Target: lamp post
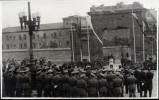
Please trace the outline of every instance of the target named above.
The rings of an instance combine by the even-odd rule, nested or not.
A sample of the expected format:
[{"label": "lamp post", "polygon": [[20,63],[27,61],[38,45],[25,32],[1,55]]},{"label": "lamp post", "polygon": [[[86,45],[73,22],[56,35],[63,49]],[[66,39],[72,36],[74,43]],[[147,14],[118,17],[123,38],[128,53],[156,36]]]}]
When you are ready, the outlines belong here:
[{"label": "lamp post", "polygon": [[29,66],[31,74],[32,80],[34,80],[34,76],[35,72],[34,63],[33,48],[32,40],[33,32],[34,31],[38,30],[40,27],[40,13],[38,12],[35,14],[33,14],[33,19],[32,21],[31,17],[30,2],[28,2],[28,17],[29,17],[27,21],[27,16],[25,12],[23,11],[24,12],[19,12],[18,16],[19,16],[20,23],[21,27],[21,30],[23,30],[23,24],[24,24],[25,30],[27,25],[29,30],[30,44],[29,52],[30,56],[30,66]]}]

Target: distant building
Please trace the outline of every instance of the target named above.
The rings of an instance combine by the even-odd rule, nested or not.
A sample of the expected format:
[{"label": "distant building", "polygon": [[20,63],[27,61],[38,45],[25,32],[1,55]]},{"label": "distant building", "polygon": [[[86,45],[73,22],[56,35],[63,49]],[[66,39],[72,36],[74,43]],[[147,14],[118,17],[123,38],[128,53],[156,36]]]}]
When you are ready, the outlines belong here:
[{"label": "distant building", "polygon": [[[57,23],[43,24],[41,25],[39,30],[33,32],[33,42],[34,58],[37,59],[41,57],[50,58],[56,62],[60,61],[63,62],[71,61],[71,50],[72,46],[71,35],[71,31],[70,27],[72,22],[70,22],[69,17],[65,17],[67,18],[63,18],[63,22],[61,23]],[[19,25],[16,27],[12,27],[4,28],[2,31],[3,35],[2,36],[2,40],[3,46],[2,44],[3,54],[3,59],[10,59],[14,58],[15,59],[20,60],[27,57],[28,59],[29,57],[29,41],[28,28],[26,29],[21,30]],[[82,28],[83,32],[86,28],[86,19],[83,18],[85,17],[81,17],[82,19]],[[78,52],[77,47],[79,46],[75,46],[76,49],[75,54]],[[74,33],[75,32],[74,28],[72,28],[72,32]],[[78,39],[74,39],[74,41],[76,40]]]},{"label": "distant building", "polygon": [[[99,52],[97,56],[97,58],[102,58],[104,54],[105,55],[109,55],[112,54],[114,55],[116,59],[120,59],[122,56],[127,57],[127,56],[131,57],[131,60],[134,61],[134,37],[133,33],[135,33],[135,43],[136,57],[136,61],[143,61],[150,55],[155,55],[157,58],[157,42],[151,37],[154,36],[156,39],[156,27],[155,27],[151,30],[153,33],[153,35],[146,29],[144,30],[146,35],[147,35],[147,38],[145,36],[145,39],[143,43],[143,32],[142,34],[143,24],[143,18],[142,14],[146,14],[147,17],[152,14],[146,12],[150,11],[150,10],[143,7],[141,3],[135,2],[132,4],[125,5],[124,3],[120,2],[113,6],[106,6],[102,5],[97,7],[93,6],[90,8],[90,12],[87,13],[91,16],[92,23],[95,31],[98,35],[103,41],[103,46],[96,40],[94,41],[96,46],[93,50],[95,50],[91,52]],[[133,19],[132,15],[132,11],[137,15],[139,23],[141,27],[141,29],[135,19]],[[154,21],[154,19],[148,21],[148,24],[156,25],[156,21]],[[143,44],[144,42],[145,43],[145,59],[143,59]],[[149,45],[147,39],[148,37],[150,43]],[[134,22],[134,31],[133,28],[133,20]]]}]

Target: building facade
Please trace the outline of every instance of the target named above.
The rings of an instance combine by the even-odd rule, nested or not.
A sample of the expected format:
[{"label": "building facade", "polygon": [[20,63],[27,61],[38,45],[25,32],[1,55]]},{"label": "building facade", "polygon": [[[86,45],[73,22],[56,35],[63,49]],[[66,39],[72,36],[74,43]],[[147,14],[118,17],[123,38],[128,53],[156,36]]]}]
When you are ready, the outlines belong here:
[{"label": "building facade", "polygon": [[[120,59],[123,55],[125,58],[128,54],[129,59],[131,59],[134,63],[136,58],[136,62],[139,61],[145,61],[147,56],[152,52],[151,49],[153,45],[153,53],[156,57],[157,53],[156,52],[157,48],[156,43],[157,45],[157,41],[156,41],[152,43],[152,39],[150,40],[149,38],[149,45],[147,39],[148,38],[152,36],[150,33],[150,32],[145,29],[144,32],[147,36],[143,41],[143,35],[144,37],[142,30],[144,26],[143,25],[143,15],[145,15],[148,10],[149,9],[144,8],[140,3],[136,2],[135,2],[132,4],[126,5],[122,3],[119,3],[113,6],[106,6],[102,5],[97,7],[93,6],[90,8],[90,12],[87,13],[91,16],[91,20],[95,31],[98,35],[103,41],[103,46],[100,45],[98,41],[96,41],[96,49],[94,50],[97,50],[102,53],[99,53],[99,55],[101,59],[102,55],[107,55],[112,54],[114,55],[116,59]],[[132,15],[132,13],[135,13],[138,19],[139,24]],[[143,47],[143,44],[145,44],[145,47]],[[154,36],[156,37],[156,35],[153,35]],[[153,33],[156,34],[156,32]],[[142,51],[145,50],[145,52]]]}]

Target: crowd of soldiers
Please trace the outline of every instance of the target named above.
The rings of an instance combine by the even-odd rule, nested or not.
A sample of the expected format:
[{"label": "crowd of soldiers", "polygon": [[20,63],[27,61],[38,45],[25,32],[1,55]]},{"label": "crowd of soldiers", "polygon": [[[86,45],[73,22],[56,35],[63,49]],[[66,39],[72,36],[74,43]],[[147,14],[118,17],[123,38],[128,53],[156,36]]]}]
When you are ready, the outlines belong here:
[{"label": "crowd of soldiers", "polygon": [[149,92],[149,96],[150,98],[152,94],[153,84],[153,75],[154,75],[149,68],[145,71],[142,67],[141,69],[134,67],[134,69],[127,69],[120,65],[118,69],[114,69],[112,64],[106,67],[102,67],[98,69],[89,63],[85,64],[79,63],[81,64],[75,63],[64,63],[63,65],[59,66],[55,64],[53,64],[50,60],[46,61],[43,59],[39,59],[41,60],[36,60],[35,65],[36,70],[35,73],[36,73],[35,80],[35,88],[31,88],[32,82],[32,73],[29,69],[29,66],[25,60],[21,61],[21,63],[15,63],[14,60],[10,62],[7,66],[7,68],[5,64],[4,66],[3,73],[3,83],[5,95],[7,97],[32,97],[34,92],[32,91],[36,91],[37,97],[124,97],[124,94],[129,94],[129,97],[136,97],[136,88],[138,93],[140,93],[140,97],[148,97],[147,93]]}]

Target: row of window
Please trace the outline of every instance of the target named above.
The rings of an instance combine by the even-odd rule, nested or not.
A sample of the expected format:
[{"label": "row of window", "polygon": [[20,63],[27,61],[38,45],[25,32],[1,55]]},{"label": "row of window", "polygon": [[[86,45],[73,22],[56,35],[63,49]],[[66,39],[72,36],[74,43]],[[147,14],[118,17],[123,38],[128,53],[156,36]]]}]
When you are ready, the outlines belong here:
[{"label": "row of window", "polygon": [[[57,42],[55,42],[51,41],[50,42],[47,46],[47,43],[46,42],[40,43],[33,43],[33,48],[37,48],[39,44],[40,49],[41,48],[57,48],[58,46]],[[23,44],[19,44],[19,49],[27,49],[27,44],[25,43]],[[8,45],[10,44],[6,44],[6,49],[16,48],[16,44],[12,45],[13,44]],[[58,44],[59,42],[59,47],[63,46],[62,45],[62,41],[59,41]],[[70,44],[70,42],[68,41],[66,41],[66,46],[69,46]],[[2,44],[2,49],[4,49],[3,45]]]},{"label": "row of window", "polygon": [[[22,34],[24,35],[19,35],[19,40],[26,40],[27,38],[26,34]],[[13,36],[8,36],[7,34],[6,38],[7,42],[9,40],[13,40],[11,39],[16,40],[16,36],[11,37]],[[51,38],[57,38],[57,33],[55,32],[51,34]],[[47,37],[46,33],[43,34],[43,39],[46,39]],[[59,32],[58,35],[58,37],[62,37],[62,32]],[[66,32],[66,36],[69,36],[69,32]],[[35,39],[35,35],[34,33],[32,39]],[[38,34],[37,37],[40,37]]]}]

